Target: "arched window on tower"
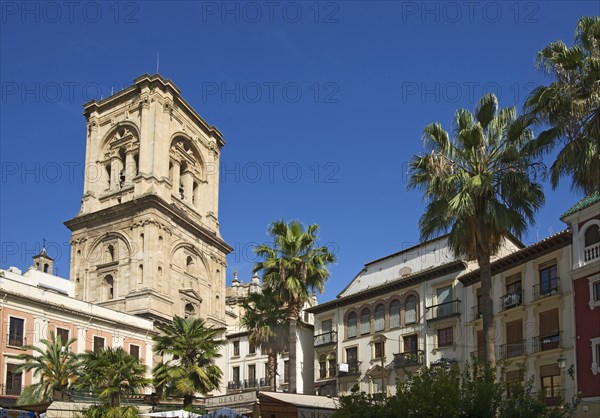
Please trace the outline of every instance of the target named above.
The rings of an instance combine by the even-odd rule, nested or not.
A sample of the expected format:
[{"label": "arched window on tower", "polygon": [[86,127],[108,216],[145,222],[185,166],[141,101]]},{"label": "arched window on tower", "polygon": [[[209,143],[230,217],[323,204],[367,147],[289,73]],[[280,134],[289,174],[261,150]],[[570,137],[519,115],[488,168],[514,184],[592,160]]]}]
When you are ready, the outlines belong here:
[{"label": "arched window on tower", "polygon": [[114,298],[114,280],[112,275],[108,275],[104,277],[104,284],[106,287],[106,300],[110,300]]},{"label": "arched window on tower", "polygon": [[194,305],[191,303],[186,303],[185,307],[184,316],[186,318],[195,317],[196,312],[195,309]]},{"label": "arched window on tower", "polygon": [[45,263],[43,269],[44,273],[48,273],[49,271],[49,264],[47,263]]},{"label": "arched window on tower", "polygon": [[187,256],[186,261],[185,272],[191,274],[193,273],[194,261],[192,257],[191,256]]},{"label": "arched window on tower", "polygon": [[584,261],[587,262],[596,259],[600,257],[600,226],[597,224],[593,224],[587,228],[584,233]]}]

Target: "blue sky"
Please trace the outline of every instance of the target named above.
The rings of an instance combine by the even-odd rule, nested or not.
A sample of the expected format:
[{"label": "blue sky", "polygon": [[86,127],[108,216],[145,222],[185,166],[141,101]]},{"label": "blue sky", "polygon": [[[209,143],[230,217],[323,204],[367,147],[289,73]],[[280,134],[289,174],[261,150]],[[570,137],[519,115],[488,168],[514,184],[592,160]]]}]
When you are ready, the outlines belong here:
[{"label": "blue sky", "polygon": [[[45,237],[49,253],[56,258],[60,276],[68,276],[70,233],[62,223],[78,213],[83,187],[85,132],[82,104],[122,89],[143,73],[155,73],[159,54],[159,73],[177,83],[187,101],[210,123],[222,130],[227,142],[222,154],[220,201],[221,234],[235,250],[228,258],[228,282],[236,265],[245,281],[255,260],[251,248],[266,239],[267,224],[276,219],[296,219],[321,225],[321,242],[336,252],[338,259],[321,301],[332,299],[367,262],[415,244],[419,236],[417,222],[423,210],[420,192],[406,191],[406,163],[413,154],[424,151],[420,139],[424,125],[438,120],[448,129],[454,112],[459,107],[473,108],[483,93],[495,92],[502,106],[520,106],[533,86],[549,81],[534,68],[536,53],[548,43],[562,38],[570,46],[578,17],[600,14],[599,1],[415,2],[308,1],[304,2],[167,1],[25,2],[1,0],[1,12],[0,211],[1,267],[27,267]],[[566,181],[554,192],[546,185],[546,203],[523,241],[529,244],[565,228],[558,216],[583,196],[570,191]]]}]

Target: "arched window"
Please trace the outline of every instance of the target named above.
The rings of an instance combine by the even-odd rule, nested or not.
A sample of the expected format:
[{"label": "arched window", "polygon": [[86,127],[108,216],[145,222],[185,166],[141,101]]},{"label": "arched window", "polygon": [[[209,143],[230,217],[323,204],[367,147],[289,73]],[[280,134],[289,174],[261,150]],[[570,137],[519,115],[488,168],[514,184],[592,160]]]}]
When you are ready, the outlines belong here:
[{"label": "arched window", "polygon": [[385,306],[382,304],[380,304],[376,306],[375,311],[375,319],[374,328],[375,332],[384,330],[385,326]]},{"label": "arched window", "polygon": [[115,261],[115,255],[114,246],[111,244],[106,247],[106,260],[107,262],[111,262]]},{"label": "arched window", "polygon": [[360,322],[360,331],[361,335],[364,334],[369,334],[371,330],[371,322],[370,324],[371,317],[371,313],[369,308],[365,308],[361,311]]},{"label": "arched window", "polygon": [[327,358],[328,360],[328,375],[330,378],[336,376],[337,367],[336,354],[331,352]]},{"label": "arched window", "polygon": [[598,225],[594,224],[587,228],[584,235],[584,243],[585,247],[587,247],[591,246],[600,242],[600,228]]},{"label": "arched window", "polygon": [[114,281],[112,276],[111,275],[107,275],[104,279],[105,286],[107,287],[107,293],[106,291],[107,299],[109,299],[109,300],[114,298]]},{"label": "arched window", "polygon": [[349,338],[356,337],[357,333],[357,316],[356,312],[352,312],[348,314],[346,323],[347,333],[347,337]]},{"label": "arched window", "polygon": [[47,273],[49,272],[49,264],[47,263],[45,263],[43,269],[44,272]]},{"label": "arched window", "polygon": [[326,356],[327,355],[323,354],[319,357],[319,378],[325,378],[327,375],[327,363]]},{"label": "arched window", "polygon": [[192,273],[193,266],[194,262],[193,258],[191,256],[187,256],[186,260],[186,264],[185,271],[188,273]]},{"label": "arched window", "polygon": [[405,324],[409,324],[414,323],[417,321],[416,307],[417,301],[415,295],[411,295],[406,298],[405,305]]},{"label": "arched window", "polygon": [[389,323],[390,328],[395,328],[400,326],[400,301],[398,300],[393,300],[390,304],[389,320],[390,324]]},{"label": "arched window", "polygon": [[194,317],[195,315],[195,308],[193,304],[192,303],[188,303],[185,306],[184,318]]}]

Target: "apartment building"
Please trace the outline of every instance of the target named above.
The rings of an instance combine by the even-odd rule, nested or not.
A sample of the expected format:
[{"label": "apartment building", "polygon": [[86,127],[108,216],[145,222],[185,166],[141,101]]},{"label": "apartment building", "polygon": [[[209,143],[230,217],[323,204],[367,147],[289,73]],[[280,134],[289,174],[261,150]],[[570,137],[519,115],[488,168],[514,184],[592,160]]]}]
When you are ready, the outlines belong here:
[{"label": "apartment building", "polygon": [[[538,391],[543,391],[548,405],[558,405],[565,401],[570,401],[578,394],[572,366],[565,370],[564,364],[575,365],[575,347],[576,343],[573,289],[571,278],[570,247],[572,236],[570,231],[565,230],[495,261],[491,264],[494,323],[494,333],[497,362],[505,367],[505,377],[507,384],[532,378]],[[482,323],[480,297],[481,287],[478,269],[462,275],[459,279],[464,287],[463,299],[471,317],[464,323],[467,340],[466,350],[471,358],[480,357],[483,351]]]},{"label": "apartment building", "polygon": [[[575,375],[580,402],[578,412],[580,416],[600,416],[600,193],[597,192],[588,196],[569,209],[560,219],[569,224],[573,237],[571,251],[572,270],[571,274],[574,296],[575,333],[576,337],[575,344],[576,354]],[[569,372],[573,370],[572,363],[567,362],[565,366]]]},{"label": "apartment building", "polygon": [[[268,377],[267,354],[262,352],[260,348],[249,341],[249,331],[240,323],[244,313],[243,304],[250,294],[262,292],[262,286],[259,278],[255,273],[248,283],[241,283],[236,269],[234,275],[231,286],[226,289],[226,315],[228,324],[225,336],[226,343],[223,349],[222,358],[227,359],[222,367],[224,374],[222,393],[237,394],[259,390],[264,391],[272,391]],[[288,392],[288,383],[291,367],[297,367],[297,392],[301,394],[312,394],[313,382],[312,366],[313,344],[313,315],[303,310],[301,321],[298,328],[298,335],[295,341],[296,345],[297,359],[296,365],[292,365],[286,353],[278,357],[276,380],[276,390],[282,392]],[[307,305],[315,304],[314,300]]]},{"label": "apartment building", "polygon": [[[348,394],[353,385],[358,385],[361,391],[378,396],[395,394],[396,381],[405,379],[407,373],[425,365],[463,363],[468,359],[465,348],[464,322],[469,312],[463,301],[463,287],[458,278],[461,273],[471,271],[476,265],[455,258],[448,247],[447,236],[413,246],[367,264],[335,299],[308,309],[315,317],[314,355],[315,363],[315,388],[318,394],[334,396]],[[523,248],[519,240],[506,240],[497,256],[501,257]]]},{"label": "apartment building", "polygon": [[73,337],[77,341],[70,347],[76,354],[105,347],[122,347],[131,354],[137,356],[147,368],[150,377],[153,357],[152,340],[154,333],[152,322],[141,318],[75,299],[73,283],[65,279],[52,275],[52,259],[43,251],[34,258],[34,266],[23,274],[19,269],[12,267],[7,270],[0,269],[0,332],[3,337],[0,340],[0,405],[13,405],[24,388],[36,382],[31,372],[21,373],[15,370],[21,362],[16,356],[26,352],[24,347],[28,345],[42,346],[40,340],[49,338],[51,332],[61,336],[63,342]]}]

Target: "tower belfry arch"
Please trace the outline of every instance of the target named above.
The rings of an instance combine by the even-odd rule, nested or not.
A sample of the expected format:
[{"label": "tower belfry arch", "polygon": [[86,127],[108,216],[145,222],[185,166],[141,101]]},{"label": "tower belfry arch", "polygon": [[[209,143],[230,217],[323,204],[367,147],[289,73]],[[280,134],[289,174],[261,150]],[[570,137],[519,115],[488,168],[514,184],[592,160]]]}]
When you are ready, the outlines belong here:
[{"label": "tower belfry arch", "polygon": [[232,249],[220,236],[218,216],[219,166],[220,152],[225,143],[219,130],[209,124],[184,100],[175,84],[159,75],[145,75],[136,79],[132,86],[100,101],[92,101],[84,105],[84,115],[87,122],[84,190],[80,212],[65,224],[72,231],[70,279],[75,282],[76,297],[121,311],[160,321],[169,320],[173,315],[190,316],[190,306],[194,306],[194,314],[217,326],[225,326],[224,312],[219,311],[217,301],[225,297],[225,278],[226,256]]}]

